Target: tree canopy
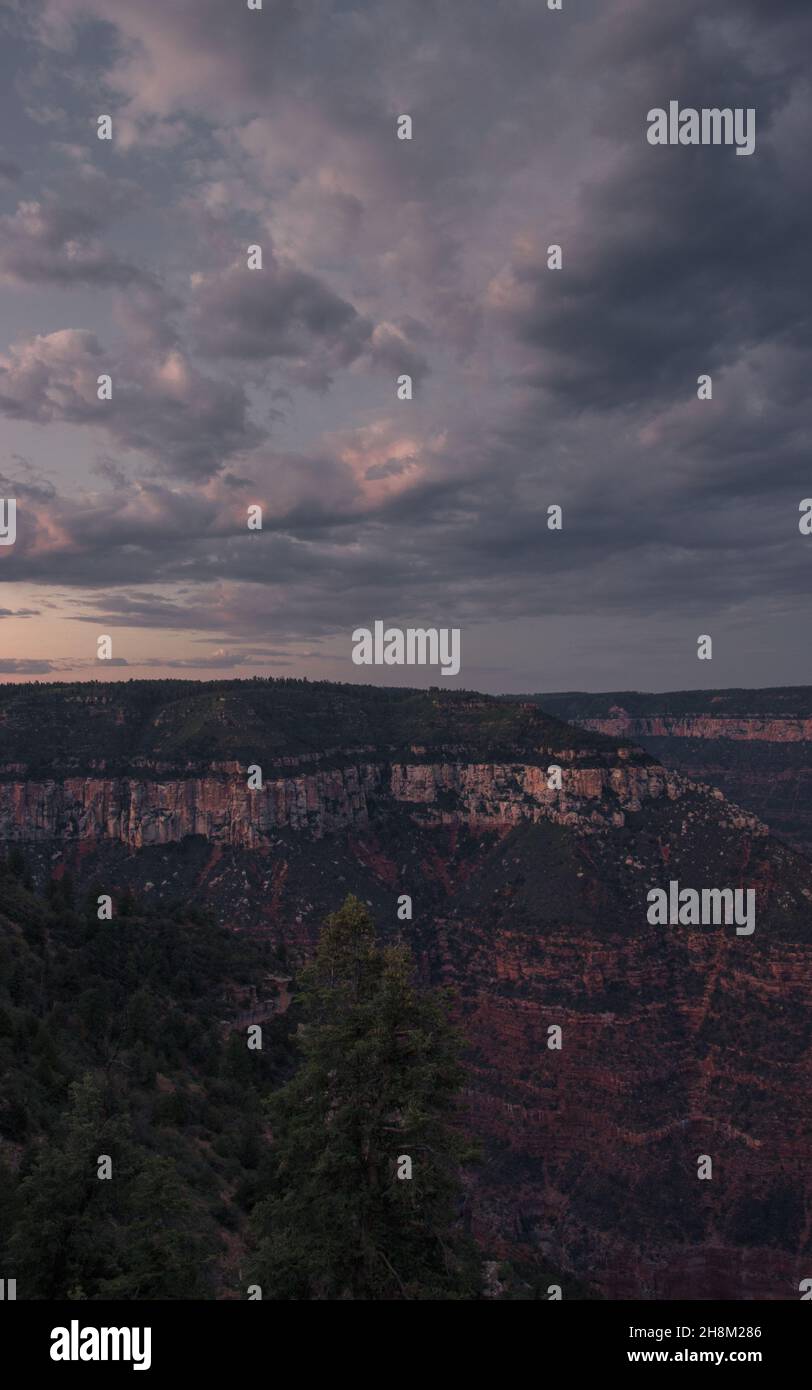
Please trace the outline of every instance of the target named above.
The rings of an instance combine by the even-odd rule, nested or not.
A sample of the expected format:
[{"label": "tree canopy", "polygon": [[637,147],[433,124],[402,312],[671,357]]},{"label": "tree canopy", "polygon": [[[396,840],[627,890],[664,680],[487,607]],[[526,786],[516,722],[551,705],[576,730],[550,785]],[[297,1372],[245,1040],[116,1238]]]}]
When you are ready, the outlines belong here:
[{"label": "tree canopy", "polygon": [[272,1192],[255,1212],[254,1225],[259,1239],[254,1273],[266,1299],[416,1299],[476,1297],[478,1263],[474,1246],[465,1232],[461,1168],[472,1155],[455,1122],[456,1097],[461,1084],[460,1039],[449,1022],[444,998],[416,987],[411,953],[404,944],[376,946],[374,925],[364,905],[349,895],[340,910],[327,919],[314,959],[301,975],[299,1046],[301,1062],[292,1079],[266,1102],[273,1135]]}]

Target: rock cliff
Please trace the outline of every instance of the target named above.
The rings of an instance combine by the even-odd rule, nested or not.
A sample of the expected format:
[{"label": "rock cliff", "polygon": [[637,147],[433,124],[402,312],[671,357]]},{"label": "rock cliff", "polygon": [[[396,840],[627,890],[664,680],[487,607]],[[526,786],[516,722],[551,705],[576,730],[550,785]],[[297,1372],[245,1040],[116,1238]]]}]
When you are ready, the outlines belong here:
[{"label": "rock cliff", "polygon": [[539,695],[537,700],[546,709],[587,729],[616,739],[630,739],[667,766],[691,779],[719,786],[727,797],[754,812],[773,832],[804,853],[812,854],[812,689],[800,688],[757,691],[704,691],[651,695],[629,692],[601,695]]},{"label": "rock cliff", "polygon": [[[496,827],[543,819],[587,831],[625,824],[626,813],[639,811],[646,802],[664,797],[677,801],[693,788],[691,783],[654,765],[576,766],[572,749],[557,752],[563,786],[550,789],[546,767],[531,764],[427,763],[362,764],[269,780],[258,790],[249,790],[247,769],[236,764],[213,775],[176,779],[116,778],[67,778],[63,781],[13,780],[0,783],[0,839],[12,842],[119,840],[133,848],[177,842],[188,836],[204,836],[213,843],[249,849],[266,844],[282,829],[306,830],[318,837],[342,829],[365,827],[385,802],[408,806],[422,824]],[[758,831],[756,818],[728,807],[731,823]]]}]

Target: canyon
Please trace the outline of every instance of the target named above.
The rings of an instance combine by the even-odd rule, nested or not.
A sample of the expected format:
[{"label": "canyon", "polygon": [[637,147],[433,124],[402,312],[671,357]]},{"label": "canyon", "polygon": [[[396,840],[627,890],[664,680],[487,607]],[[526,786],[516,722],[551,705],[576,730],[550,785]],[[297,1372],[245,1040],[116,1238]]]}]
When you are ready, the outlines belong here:
[{"label": "canyon", "polygon": [[[0,841],[21,848],[37,881],[70,875],[79,888],[205,906],[236,933],[266,934],[282,951],[292,974],[309,955],[324,917],[351,891],[370,905],[383,937],[410,942],[423,983],[450,985],[466,1040],[467,1075],[460,1118],[483,1149],[469,1189],[472,1230],[498,1259],[539,1256],[561,1271],[564,1297],[786,1299],[794,1298],[812,1263],[811,1132],[812,863],[775,835],[752,803],[735,804],[705,771],[663,766],[623,728],[593,729],[593,722],[654,717],[631,710],[582,708],[569,724],[531,698],[504,700],[458,691],[412,691],[289,681],[127,683],[0,687]],[[759,929],[747,938],[718,926],[668,928],[647,922],[647,893],[672,882],[753,892]],[[697,1157],[713,1156],[714,1180],[697,1181]],[[400,894],[412,898],[413,920],[397,921]],[[263,789],[248,791],[248,767],[262,767]],[[552,1025],[563,1030],[560,1051],[546,1046]],[[790,715],[765,707],[764,728]]]},{"label": "canyon", "polygon": [[769,825],[771,832],[806,854],[812,853],[812,687],[791,687],[748,691],[704,691],[643,694],[637,692],[542,694],[536,697],[542,708],[584,728],[641,746],[662,763],[680,773],[718,786],[730,799],[751,810]]}]

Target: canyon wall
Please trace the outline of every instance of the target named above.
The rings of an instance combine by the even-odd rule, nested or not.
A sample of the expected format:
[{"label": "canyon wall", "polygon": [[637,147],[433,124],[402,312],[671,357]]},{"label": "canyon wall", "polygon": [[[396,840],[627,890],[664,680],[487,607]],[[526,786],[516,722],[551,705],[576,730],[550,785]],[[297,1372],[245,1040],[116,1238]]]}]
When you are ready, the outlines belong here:
[{"label": "canyon wall", "polygon": [[[530,764],[363,764],[266,781],[261,790],[249,790],[247,769],[236,766],[213,775],[176,780],[133,778],[69,778],[59,782],[9,781],[0,783],[0,840],[24,842],[114,839],[134,848],[178,842],[187,836],[201,835],[217,844],[253,849],[267,843],[280,829],[307,829],[316,836],[369,823],[371,803],[403,803],[426,825],[500,826],[544,819],[586,831],[624,825],[626,813],[639,811],[645,803],[665,796],[675,801],[694,788],[687,780],[654,765],[634,766],[620,758],[617,766],[577,766],[572,753],[560,754],[562,788],[549,788],[547,768]],[[757,830],[757,819],[735,808],[726,808],[730,823]]]},{"label": "canyon wall", "polygon": [[[718,786],[728,798],[752,811],[779,837],[803,853],[812,854],[812,693],[806,687],[791,691],[737,692],[693,692],[658,695],[623,694],[593,695],[538,695],[541,706],[585,729],[614,738],[631,740],[668,767],[694,780]],[[757,699],[764,701],[760,714],[753,707]]]},{"label": "canyon wall", "polygon": [[704,715],[675,716],[665,715],[640,716],[614,708],[605,718],[582,718],[578,720],[580,727],[618,738],[674,738],[711,741],[720,739],[742,741],[764,741],[770,743],[812,743],[812,719],[792,718],[739,718]]}]

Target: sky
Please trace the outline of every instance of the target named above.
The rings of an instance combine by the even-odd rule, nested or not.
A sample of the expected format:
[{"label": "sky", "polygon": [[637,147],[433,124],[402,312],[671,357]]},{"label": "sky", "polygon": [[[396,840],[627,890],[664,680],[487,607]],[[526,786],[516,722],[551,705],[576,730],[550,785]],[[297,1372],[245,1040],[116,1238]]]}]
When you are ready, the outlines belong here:
[{"label": "sky", "polygon": [[[812,5],[806,0],[570,0],[555,11],[542,0],[267,0],[258,11],[237,0],[5,0],[0,12],[0,498],[16,500],[16,541],[0,547],[0,681],[278,675],[504,691],[720,688],[812,683],[808,635],[811,539],[801,531],[799,505],[812,494],[810,247]],[[461,673],[444,678],[436,667],[354,666],[352,632],[375,624],[460,629]],[[756,148],[649,144],[647,112],[670,105],[755,110]],[[99,636],[112,638],[112,660],[97,659]],[[698,637],[712,637],[712,660],[698,659]],[[111,116],[112,140],[98,139],[99,116]],[[249,246],[262,247],[262,269],[249,269]],[[111,377],[111,399],[98,399],[99,376]],[[263,529],[248,529],[249,508],[259,506]],[[412,399],[397,397],[402,375],[412,378]],[[701,375],[712,378],[712,399],[699,399]],[[549,268],[549,246],[561,246],[561,269]],[[397,138],[401,116],[411,117],[411,139]]]}]

